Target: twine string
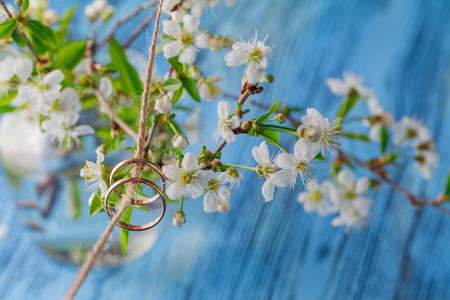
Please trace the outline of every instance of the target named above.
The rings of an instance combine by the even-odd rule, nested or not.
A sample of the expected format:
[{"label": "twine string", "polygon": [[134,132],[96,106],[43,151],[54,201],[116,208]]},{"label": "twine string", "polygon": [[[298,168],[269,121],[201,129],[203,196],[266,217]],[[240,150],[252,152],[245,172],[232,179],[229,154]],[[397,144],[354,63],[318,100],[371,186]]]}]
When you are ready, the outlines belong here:
[{"label": "twine string", "polygon": [[[127,187],[126,194],[124,195],[123,200],[119,205],[116,213],[111,220],[107,227],[93,247],[92,251],[88,255],[86,260],[83,264],[75,280],[64,298],[66,300],[72,300],[90,272],[95,261],[115,226],[131,202],[132,196],[138,182],[131,182]],[[157,10],[157,16],[152,38],[152,42],[150,48],[150,52],[143,92],[141,101],[140,119],[139,128],[135,158],[142,158],[145,142],[147,119],[149,107],[150,84],[152,77],[152,72],[154,63],[157,37],[161,15],[161,11],[163,0],[160,0]],[[141,164],[136,164],[132,174],[133,177],[140,177],[142,167]]]}]

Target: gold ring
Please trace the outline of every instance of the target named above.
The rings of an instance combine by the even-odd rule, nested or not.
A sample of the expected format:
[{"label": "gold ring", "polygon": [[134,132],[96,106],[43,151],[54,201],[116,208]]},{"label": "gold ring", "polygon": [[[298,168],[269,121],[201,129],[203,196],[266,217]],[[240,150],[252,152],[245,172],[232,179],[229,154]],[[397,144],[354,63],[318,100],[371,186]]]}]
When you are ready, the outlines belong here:
[{"label": "gold ring", "polygon": [[[132,164],[138,164],[145,165],[151,168],[156,171],[162,180],[162,192],[164,192],[165,188],[166,179],[160,168],[155,164],[145,159],[139,158],[132,158],[123,161],[116,165],[112,171],[110,177],[110,185],[112,186],[114,182],[114,176],[117,171],[125,166]],[[140,205],[149,204],[157,200],[160,197],[159,194],[150,198],[142,200],[131,199],[131,204],[136,205]],[[122,193],[114,189],[116,196],[122,199]]]},{"label": "gold ring", "polygon": [[108,200],[111,193],[119,186],[125,183],[130,182],[136,182],[143,183],[149,186],[155,190],[158,194],[156,200],[160,198],[162,201],[162,210],[160,214],[156,219],[149,223],[141,225],[134,225],[126,223],[120,220],[116,224],[125,229],[132,231],[141,231],[149,229],[153,227],[159,223],[163,217],[165,213],[167,204],[163,192],[159,188],[159,187],[152,182],[146,179],[142,178],[133,177],[124,178],[119,180],[110,186],[105,197],[105,209],[108,215],[112,220],[113,214],[110,209],[108,204]]}]

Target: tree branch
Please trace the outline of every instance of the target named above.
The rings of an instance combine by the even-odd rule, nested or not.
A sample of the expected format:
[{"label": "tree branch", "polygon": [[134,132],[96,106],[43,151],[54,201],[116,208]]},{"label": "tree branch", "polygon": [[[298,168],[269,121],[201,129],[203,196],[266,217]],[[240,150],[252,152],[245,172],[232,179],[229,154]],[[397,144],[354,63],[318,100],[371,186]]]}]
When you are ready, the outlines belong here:
[{"label": "tree branch", "polygon": [[155,17],[156,16],[156,12],[154,10],[152,13],[147,16],[131,34],[124,44],[123,46],[124,48],[128,48],[130,45],[139,35],[148,25]]},{"label": "tree branch", "polygon": [[106,36],[97,43],[94,45],[94,49],[98,49],[104,45],[109,39],[111,39],[116,31],[120,26],[138,15],[143,11],[153,6],[157,3],[157,0],[152,0],[154,1],[149,1],[142,4],[128,15],[119,20],[111,29],[106,35]]},{"label": "tree branch", "polygon": [[[138,136],[136,132],[125,122],[118,116],[115,113],[106,100],[103,95],[100,91],[98,86],[94,86],[94,92],[99,101],[100,104],[105,110],[110,119],[117,124],[128,134],[135,140],[137,140]],[[94,63],[92,57],[92,40],[89,38],[88,43],[86,50],[86,71],[87,75],[92,76],[93,66]]]}]

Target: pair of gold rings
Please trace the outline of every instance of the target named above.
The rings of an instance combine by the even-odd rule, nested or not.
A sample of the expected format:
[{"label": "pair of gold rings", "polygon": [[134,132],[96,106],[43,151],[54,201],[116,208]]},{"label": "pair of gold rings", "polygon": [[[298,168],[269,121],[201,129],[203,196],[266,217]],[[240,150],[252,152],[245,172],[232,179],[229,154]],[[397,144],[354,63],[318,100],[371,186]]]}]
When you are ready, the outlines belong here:
[{"label": "pair of gold rings", "polygon": [[[147,205],[161,199],[162,203],[162,209],[160,214],[156,219],[149,223],[141,225],[134,225],[119,221],[117,224],[122,228],[133,231],[140,231],[150,229],[159,223],[163,217],[165,213],[167,205],[164,195],[165,185],[166,179],[159,166],[145,159],[137,158],[131,158],[123,161],[116,165],[112,171],[110,177],[110,186],[105,197],[105,209],[109,217],[112,219],[114,215],[108,204],[108,199],[112,192],[122,200],[123,194],[116,190],[118,187],[124,184],[133,182],[138,183],[142,183],[152,188],[157,194],[153,197],[142,200],[131,198],[131,204],[136,205]],[[119,169],[132,164],[138,164],[142,167],[146,166],[158,173],[162,181],[162,186],[161,190],[156,184],[147,179],[138,177],[131,177],[123,178],[115,182],[114,181],[114,176]]]}]

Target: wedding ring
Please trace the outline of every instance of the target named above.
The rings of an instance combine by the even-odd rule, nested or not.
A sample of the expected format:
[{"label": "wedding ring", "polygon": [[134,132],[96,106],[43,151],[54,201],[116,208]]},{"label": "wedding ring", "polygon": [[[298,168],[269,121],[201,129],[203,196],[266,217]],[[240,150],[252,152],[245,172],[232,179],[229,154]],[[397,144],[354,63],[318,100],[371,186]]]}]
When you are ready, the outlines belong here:
[{"label": "wedding ring", "polygon": [[[166,179],[160,168],[155,164],[145,159],[139,158],[132,158],[123,161],[116,165],[112,171],[110,177],[110,185],[112,186],[114,182],[114,176],[117,171],[122,168],[128,165],[133,164],[138,164],[145,165],[157,172],[160,177],[162,181],[162,187],[161,192],[164,192]],[[136,205],[140,205],[149,204],[157,200],[160,196],[158,194],[148,199],[140,200],[132,198],[131,200],[131,204]],[[113,190],[117,197],[122,198],[123,194],[115,189]]]},{"label": "wedding ring", "polygon": [[109,197],[114,190],[119,186],[126,183],[131,182],[136,182],[145,184],[149,186],[153,189],[158,193],[156,200],[160,198],[162,202],[162,210],[160,214],[156,219],[149,223],[141,225],[134,225],[126,223],[120,220],[116,224],[125,229],[132,231],[141,231],[149,229],[153,227],[159,223],[163,217],[165,213],[167,204],[163,192],[159,188],[159,187],[152,182],[148,180],[143,178],[132,177],[128,177],[119,180],[110,186],[105,197],[105,209],[109,217],[112,219],[114,215],[109,207],[108,201]]}]

